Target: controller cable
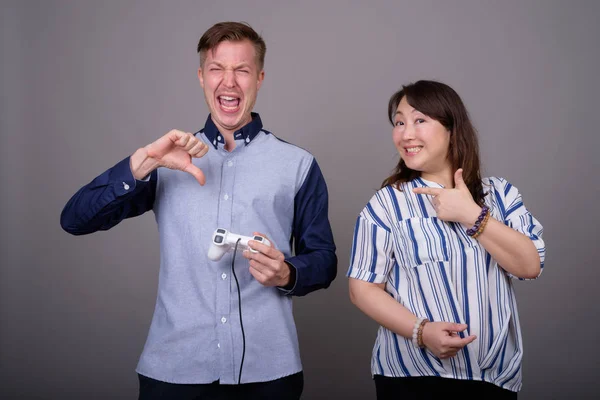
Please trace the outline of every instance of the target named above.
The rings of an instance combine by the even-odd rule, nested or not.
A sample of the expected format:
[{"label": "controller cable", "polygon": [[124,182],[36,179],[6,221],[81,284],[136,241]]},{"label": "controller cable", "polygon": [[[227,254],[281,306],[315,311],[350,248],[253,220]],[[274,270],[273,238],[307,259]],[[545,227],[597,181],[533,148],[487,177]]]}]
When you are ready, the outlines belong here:
[{"label": "controller cable", "polygon": [[243,325],[241,303],[241,294],[239,282],[234,268],[235,262],[235,257],[237,252],[238,244],[241,239],[238,239],[236,242],[233,255],[231,268],[233,276],[234,276],[237,287],[238,298],[239,306],[239,313],[241,330],[242,334],[243,344],[243,348],[241,361],[238,380],[238,384],[242,383],[241,382],[241,377],[244,360],[245,354],[246,345],[245,334]]}]

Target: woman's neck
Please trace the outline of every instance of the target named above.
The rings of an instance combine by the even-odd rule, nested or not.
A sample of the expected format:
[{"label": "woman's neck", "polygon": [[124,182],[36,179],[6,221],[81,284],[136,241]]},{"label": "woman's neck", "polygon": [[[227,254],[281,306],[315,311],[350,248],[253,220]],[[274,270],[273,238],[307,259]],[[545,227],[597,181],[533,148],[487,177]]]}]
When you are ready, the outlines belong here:
[{"label": "woman's neck", "polygon": [[441,185],[445,188],[454,188],[454,175],[453,171],[449,168],[448,168],[441,171],[432,173],[424,172],[421,173],[421,177],[426,180],[437,183]]}]

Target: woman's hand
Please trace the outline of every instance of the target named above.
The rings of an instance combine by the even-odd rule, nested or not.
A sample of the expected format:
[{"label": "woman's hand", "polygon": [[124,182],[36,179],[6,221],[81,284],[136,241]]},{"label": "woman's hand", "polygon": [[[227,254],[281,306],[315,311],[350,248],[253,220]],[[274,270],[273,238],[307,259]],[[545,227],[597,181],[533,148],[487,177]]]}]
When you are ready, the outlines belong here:
[{"label": "woman's hand", "polygon": [[476,204],[469,190],[462,177],[463,169],[458,169],[454,174],[455,187],[451,189],[433,188],[414,188],[413,192],[417,194],[424,194],[433,196],[432,204],[436,212],[439,219],[450,222],[458,222],[470,228],[475,222],[481,213],[481,207]]},{"label": "woman's hand", "polygon": [[422,336],[423,344],[436,356],[441,359],[446,359],[455,356],[464,347],[476,339],[475,334],[461,339],[458,333],[463,331],[469,327],[465,324],[461,324],[446,322],[427,322],[423,328]]}]

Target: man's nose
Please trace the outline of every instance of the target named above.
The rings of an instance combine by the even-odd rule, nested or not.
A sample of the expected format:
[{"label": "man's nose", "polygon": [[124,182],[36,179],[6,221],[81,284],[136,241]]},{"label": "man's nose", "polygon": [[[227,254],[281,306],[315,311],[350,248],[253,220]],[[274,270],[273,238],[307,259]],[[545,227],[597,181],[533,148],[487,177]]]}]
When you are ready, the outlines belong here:
[{"label": "man's nose", "polygon": [[224,72],[223,83],[224,85],[228,87],[234,87],[235,85],[235,72],[232,70],[227,70]]}]

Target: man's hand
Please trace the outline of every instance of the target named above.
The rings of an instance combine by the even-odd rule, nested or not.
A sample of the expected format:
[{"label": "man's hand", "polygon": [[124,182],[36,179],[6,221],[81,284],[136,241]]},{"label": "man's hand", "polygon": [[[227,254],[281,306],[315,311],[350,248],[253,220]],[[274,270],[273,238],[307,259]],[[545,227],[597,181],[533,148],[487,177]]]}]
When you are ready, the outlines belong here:
[{"label": "man's hand", "polygon": [[[249,271],[258,282],[265,286],[277,286],[282,287],[287,286],[290,282],[291,273],[290,266],[284,260],[285,258],[282,252],[271,246],[266,245],[256,241],[252,240],[247,243],[253,249],[259,251],[259,253],[253,253],[246,249],[243,254],[249,261],[250,266]],[[255,231],[252,235],[258,235],[267,238],[273,246],[273,242],[265,235]]]},{"label": "man's hand", "polygon": [[413,192],[417,194],[423,194],[433,196],[432,204],[437,214],[438,218],[444,221],[454,222],[458,222],[466,226],[472,226],[475,222],[481,212],[481,207],[476,204],[469,190],[462,177],[463,169],[458,169],[455,173],[454,177],[455,185],[454,189],[430,188],[414,188]]},{"label": "man's hand", "polygon": [[445,322],[427,322],[423,328],[423,344],[434,354],[440,359],[444,359],[456,356],[457,352],[477,338],[474,334],[464,338],[460,338],[457,333],[465,330],[468,326],[465,324],[461,324]]},{"label": "man's hand", "polygon": [[192,163],[192,157],[199,158],[205,155],[208,151],[208,146],[203,142],[192,134],[176,130],[171,130],[161,138],[134,153],[131,158],[131,169],[133,174],[136,179],[142,179],[155,169],[159,167],[164,167],[175,170],[180,170],[191,174],[201,185],[205,185],[205,177],[203,172]]}]

